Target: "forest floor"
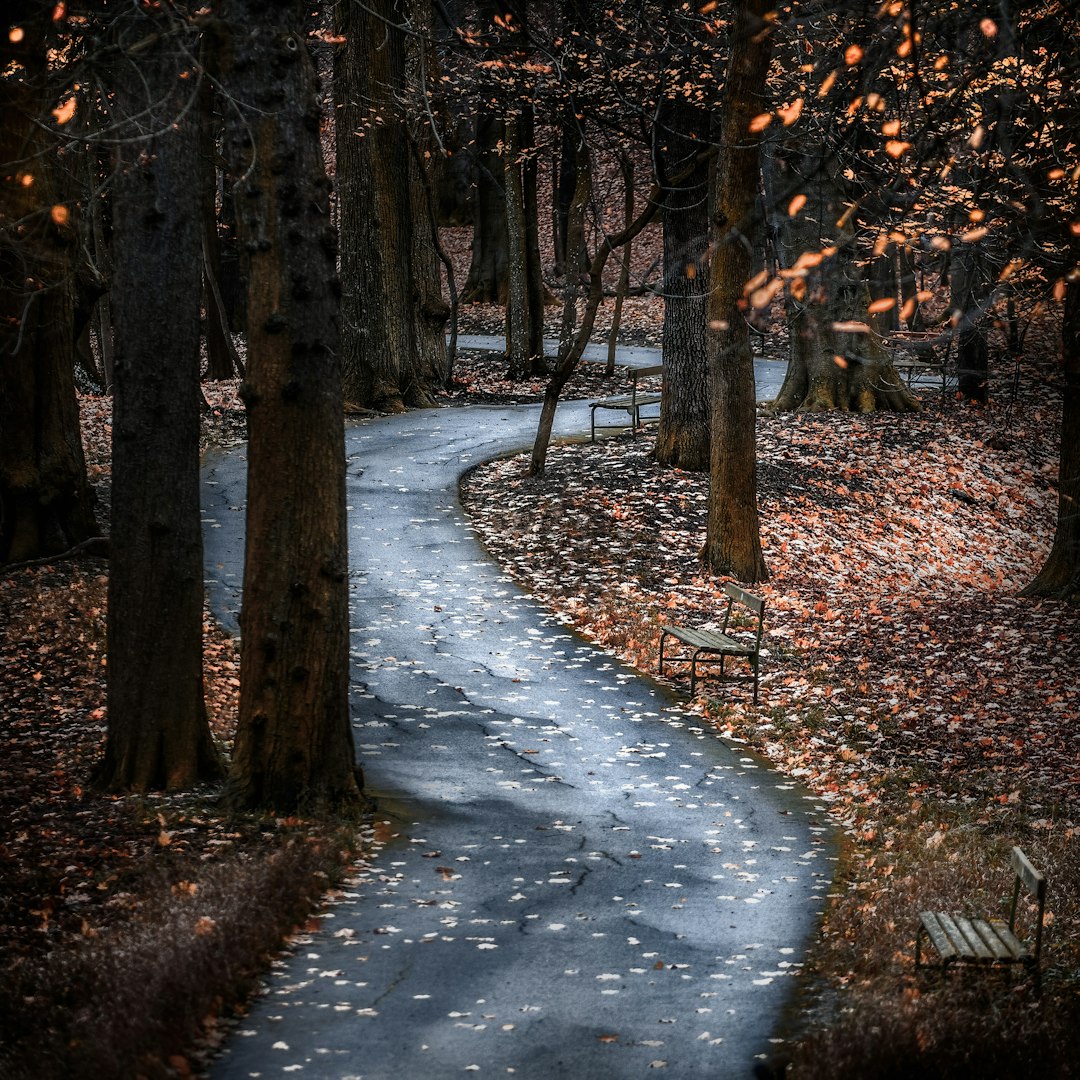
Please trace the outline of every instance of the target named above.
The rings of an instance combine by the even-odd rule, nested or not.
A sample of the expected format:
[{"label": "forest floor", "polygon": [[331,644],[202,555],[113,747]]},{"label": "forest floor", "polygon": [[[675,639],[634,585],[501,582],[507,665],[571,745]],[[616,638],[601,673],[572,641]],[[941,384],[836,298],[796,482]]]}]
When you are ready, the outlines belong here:
[{"label": "forest floor", "polygon": [[[1060,408],[1052,361],[998,374],[988,408],[932,400],[916,415],[759,416],[759,485],[766,561],[767,647],[759,707],[744,690],[709,681],[694,705],[722,737],[756,750],[829,801],[847,840],[840,879],[811,962],[814,1016],[797,1076],[845,1076],[841,1061],[869,1040],[890,1060],[952,1040],[971,1017],[946,1009],[912,972],[911,945],[917,909],[977,902],[996,909],[1007,888],[1007,847],[1017,842],[1050,874],[1045,993],[1035,1000],[1022,985],[952,984],[1013,1039],[1021,1076],[1034,1074],[1033,1047],[1052,1043],[1078,1019],[1080,972],[1080,700],[1080,613],[1075,606],[1017,597],[1045,557],[1053,533]],[[97,1024],[101,1042],[121,1041],[131,1020],[95,1013],[85,998],[125,992],[132,1012],[250,916],[253,889],[277,915],[201,1000],[191,1002],[189,1024],[149,1032],[159,1054],[139,1060],[144,1075],[188,1075],[224,1030],[211,1020],[194,1048],[189,1032],[251,983],[251,958],[265,956],[311,907],[362,836],[300,821],[228,818],[210,793],[134,798],[97,794],[89,780],[104,739],[106,562],[53,561],[0,574],[0,731],[5,753],[0,768],[0,964],[9,975],[0,1002],[0,1073],[6,1041],[20,1032],[58,1044]],[[696,557],[704,535],[706,478],[658,468],[650,458],[651,437],[553,447],[545,477],[529,480],[519,457],[474,469],[463,485],[464,502],[487,546],[530,591],[588,637],[645,672],[655,672],[660,623],[706,624],[718,618],[721,582],[702,573]],[[207,622],[206,680],[210,721],[222,746],[229,745],[239,676],[235,644]],[[497,357],[464,357],[448,402],[536,399],[543,386],[505,383]],[[206,385],[205,444],[218,446],[243,439],[243,415],[232,383]],[[81,399],[89,468],[107,501],[110,409],[105,398]],[[565,396],[596,396],[619,385],[589,367]],[[70,1045],[63,1060],[83,1060],[77,1075],[91,1075],[91,1056]],[[1072,1075],[1043,1053],[1039,1076]],[[911,1075],[869,1070],[863,1058],[852,1075]],[[78,1003],[82,1020],[58,1020]],[[102,959],[123,951],[123,965]]]}]

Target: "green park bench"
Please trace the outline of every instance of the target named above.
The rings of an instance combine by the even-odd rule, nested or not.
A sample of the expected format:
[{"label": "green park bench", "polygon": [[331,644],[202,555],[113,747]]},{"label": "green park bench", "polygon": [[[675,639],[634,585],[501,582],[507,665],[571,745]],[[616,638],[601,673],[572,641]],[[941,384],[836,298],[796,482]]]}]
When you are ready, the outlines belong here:
[{"label": "green park bench", "polygon": [[[1035,869],[1022,850],[1014,845],[1011,852],[1011,863],[1015,876],[1008,920],[970,917],[955,913],[924,911],[920,913],[915,945],[915,965],[917,970],[924,966],[922,954],[923,945],[928,940],[936,952],[943,972],[954,964],[963,963],[993,968],[1003,965],[1019,965],[1034,972],[1037,987],[1039,983],[1039,971],[1046,892],[1046,880],[1043,874]],[[1035,897],[1036,909],[1032,939],[1026,941],[1017,936],[1017,918],[1022,888]]]},{"label": "green park bench", "polygon": [[614,410],[628,413],[632,437],[636,437],[637,428],[644,422],[658,419],[658,415],[643,416],[641,410],[646,407],[659,405],[662,397],[661,392],[643,391],[639,388],[639,382],[653,376],[662,374],[664,370],[663,364],[629,369],[630,385],[629,393],[622,394],[599,399],[590,403],[591,439],[595,442],[597,429],[596,418],[597,410]]},{"label": "green park bench", "polygon": [[[765,607],[765,600],[728,582],[723,588],[728,600],[721,631],[665,625],[661,628],[660,644],[659,673],[663,675],[665,662],[688,662],[690,666],[690,693],[695,694],[698,664],[719,664],[718,677],[736,681],[752,681],[754,705],[758,700],[760,653]],[[743,658],[750,664],[751,674],[746,676],[724,676],[724,664],[727,657]],[[665,643],[669,636],[689,647],[690,652],[677,655],[665,655]],[[740,605],[735,614],[742,617],[732,620],[734,605]]]},{"label": "green park bench", "polygon": [[955,380],[955,365],[950,356],[952,344],[952,332],[922,331],[902,331],[896,330],[883,341],[894,368],[910,388],[913,383],[930,382],[940,382],[942,394],[946,393],[950,380]]}]

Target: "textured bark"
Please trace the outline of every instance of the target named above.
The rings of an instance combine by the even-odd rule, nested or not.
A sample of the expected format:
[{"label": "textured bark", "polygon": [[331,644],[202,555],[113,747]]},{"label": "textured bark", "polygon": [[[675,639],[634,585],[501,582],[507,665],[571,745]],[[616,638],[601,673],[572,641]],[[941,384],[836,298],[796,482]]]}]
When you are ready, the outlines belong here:
[{"label": "textured bark", "polygon": [[750,332],[741,310],[744,286],[751,275],[755,233],[760,227],[755,209],[760,163],[760,138],[749,131],[750,120],[764,109],[760,93],[766,82],[772,39],[764,32],[768,0],[747,0],[738,8],[727,72],[725,102],[720,131],[720,152],[712,178],[710,211],[713,227],[707,338],[712,404],[712,444],[706,540],[701,557],[712,572],[732,575],[744,582],[765,581],[767,573],[761,548],[756,481],[756,409]]},{"label": "textured bark", "polygon": [[544,288],[541,275],[537,226],[536,162],[533,153],[533,126],[531,109],[505,123],[506,143],[504,174],[508,244],[507,347],[509,374],[511,378],[520,379],[548,373],[543,348]]},{"label": "textured bark", "polygon": [[113,181],[113,299],[115,370],[113,402],[111,559],[108,613],[108,737],[94,780],[115,792],[181,789],[221,776],[223,770],[211,737],[204,708],[202,659],[203,557],[199,496],[199,311],[201,271],[197,178],[198,117],[186,110],[193,83],[179,77],[191,68],[191,41],[165,17],[133,12],[114,23],[120,54],[137,42],[144,43],[136,55],[118,60],[113,108],[124,132]]},{"label": "textured bark", "polygon": [[486,114],[478,117],[475,143],[473,149],[475,194],[474,203],[472,253],[469,272],[462,290],[462,299],[467,302],[506,304],[508,284],[508,239],[505,196],[501,180],[502,168],[496,147],[504,139],[504,126],[501,120]]},{"label": "textured bark", "polygon": [[336,146],[341,232],[341,272],[344,285],[341,348],[344,391],[348,401],[388,413],[432,404],[431,391],[442,382],[446,356],[441,334],[448,312],[441,298],[424,183],[400,105],[406,82],[406,34],[399,28],[409,16],[407,0],[377,0],[366,8],[343,0],[337,4],[337,31],[345,40],[335,59]]},{"label": "textured bark", "polygon": [[[474,200],[472,256],[468,275],[462,293],[463,300],[470,302],[506,304],[508,295],[510,263],[508,223],[506,214],[507,198],[504,188],[503,163],[499,148],[503,145],[507,133],[502,119],[487,111],[481,111],[477,118],[474,143],[472,148]],[[474,17],[482,33],[486,33],[497,17],[501,20],[513,7],[516,0],[477,0]]]},{"label": "textured bark", "polygon": [[46,135],[36,125],[52,103],[44,86],[49,12],[38,4],[21,2],[9,6],[10,25],[22,27],[25,36],[15,43],[5,31],[0,42],[0,63],[22,74],[0,79],[0,161],[23,164],[0,175],[0,563],[21,561],[61,552],[96,534],[92,494],[86,479],[74,385],[73,297],[76,238],[75,223],[54,221],[51,210],[59,200],[52,172],[56,163]]},{"label": "textured bark", "polygon": [[[545,390],[537,432],[531,455],[529,473],[535,476],[543,475],[557,407],[561,392],[580,359],[592,327],[602,294],[601,281],[606,255],[598,270],[594,261],[589,300],[586,306],[585,327],[575,332],[578,300],[581,292],[579,268],[568,265],[564,290],[558,359]],[[567,242],[569,251],[582,251],[584,246],[584,215],[591,187],[591,157],[584,139],[579,139],[574,149],[575,190],[567,209]],[[603,247],[597,258],[605,253]]]},{"label": "textured bark", "polygon": [[[617,282],[610,328],[608,337],[605,373],[609,376],[615,375],[617,351],[624,302],[629,293],[633,251],[632,241],[628,241],[623,247],[619,278]],[[628,229],[633,221],[635,212],[634,166],[632,157],[625,153],[620,155],[620,169],[623,184],[624,200],[623,226]]]},{"label": "textured bark", "polygon": [[222,0],[223,83],[234,101],[227,122],[227,156],[237,181],[237,207],[242,240],[250,254],[247,375],[241,391],[248,412],[249,460],[239,722],[227,793],[233,805],[312,812],[356,804],[359,795],[348,706],[348,609],[343,410],[337,354],[339,287],[336,275],[336,242],[329,215],[329,186],[322,159],[314,73],[305,45],[303,3]]},{"label": "textured bark", "polygon": [[[1064,387],[1058,491],[1059,495],[1057,525],[1053,546],[1044,566],[1022,595],[1033,597],[1041,596],[1075,600],[1080,598],[1080,282],[1073,280],[1067,286],[1063,324]],[[1080,261],[1080,250],[1075,250],[1074,265]]]},{"label": "textured bark", "polygon": [[708,229],[708,162],[698,161],[687,179],[675,185],[666,179],[681,172],[697,156],[708,135],[708,112],[680,98],[664,103],[657,121],[659,145],[655,156],[663,190],[663,271],[664,293],[663,354],[666,371],[659,426],[654,454],[658,463],[697,472],[709,469],[711,416],[705,318],[709,282]]},{"label": "textured bark", "polygon": [[[447,384],[449,377],[449,352],[447,342],[447,324],[451,320],[454,293],[453,266],[440,244],[438,231],[436,183],[436,156],[430,129],[425,125],[412,128],[410,138],[410,177],[408,185],[410,232],[410,267],[412,299],[413,351],[402,359],[407,376],[405,392],[406,402],[418,405],[435,404],[431,393]],[[444,299],[440,266],[447,276],[447,284],[452,300],[451,305]],[[419,48],[430,48],[425,42]],[[421,70],[416,78],[424,78]]]}]

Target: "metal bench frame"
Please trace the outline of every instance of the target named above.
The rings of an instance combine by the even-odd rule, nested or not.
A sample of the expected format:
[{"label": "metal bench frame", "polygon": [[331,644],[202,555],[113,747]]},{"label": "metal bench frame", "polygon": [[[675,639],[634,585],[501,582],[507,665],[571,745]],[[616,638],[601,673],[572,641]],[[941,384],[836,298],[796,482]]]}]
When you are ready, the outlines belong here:
[{"label": "metal bench frame", "polygon": [[[699,664],[719,664],[718,677],[730,681],[753,681],[753,704],[758,702],[760,662],[760,647],[763,630],[765,603],[763,599],[728,582],[723,588],[728,600],[721,631],[696,629],[669,625],[662,625],[659,650],[659,674],[664,675],[664,662],[688,662],[690,666],[690,693],[695,694]],[[752,639],[732,637],[728,632],[735,603],[750,610],[757,619],[752,631]],[[724,676],[724,664],[727,656],[747,659],[752,673],[747,676]],[[691,652],[678,655],[665,654],[665,643],[669,636],[690,647]]]},{"label": "metal bench frame", "polygon": [[591,433],[591,441],[596,442],[596,409],[624,411],[629,414],[630,426],[632,437],[636,439],[637,429],[644,419],[658,419],[653,417],[643,418],[640,411],[644,407],[660,404],[663,394],[654,392],[642,393],[637,389],[639,380],[664,373],[664,365],[655,365],[648,367],[629,369],[631,388],[629,393],[596,400],[590,403]]},{"label": "metal bench frame", "polygon": [[[946,394],[950,381],[955,381],[955,374],[950,360],[953,338],[951,331],[895,331],[884,340],[885,347],[890,354],[892,365],[910,388],[913,382],[928,379],[940,382],[942,394]],[[937,350],[942,348],[940,357]]]}]

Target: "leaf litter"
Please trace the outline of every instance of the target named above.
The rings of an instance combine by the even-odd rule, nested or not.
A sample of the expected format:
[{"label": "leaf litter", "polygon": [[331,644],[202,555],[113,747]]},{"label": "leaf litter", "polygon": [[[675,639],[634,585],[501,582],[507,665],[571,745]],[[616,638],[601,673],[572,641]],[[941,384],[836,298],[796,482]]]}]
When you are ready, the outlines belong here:
[{"label": "leaf litter", "polygon": [[[768,601],[760,708],[740,689],[707,679],[695,705],[725,736],[748,741],[832,803],[840,819],[851,828],[871,828],[896,795],[964,803],[993,816],[1023,803],[1036,819],[1075,821],[1080,790],[1080,739],[1076,674],[1080,667],[1080,620],[1074,605],[1018,597],[1045,559],[1055,526],[1058,404],[1051,388],[1031,375],[1028,394],[1005,408],[971,409],[953,401],[931,402],[918,415],[758,415],[759,498],[769,582],[751,587]],[[722,580],[704,574],[697,556],[705,537],[708,477],[656,465],[649,437],[553,447],[544,477],[529,478],[525,456],[489,463],[470,472],[462,485],[464,503],[483,542],[524,587],[597,643],[644,672],[656,672],[661,624],[715,626],[723,611]],[[685,675],[676,668],[672,683],[685,689]]]}]

